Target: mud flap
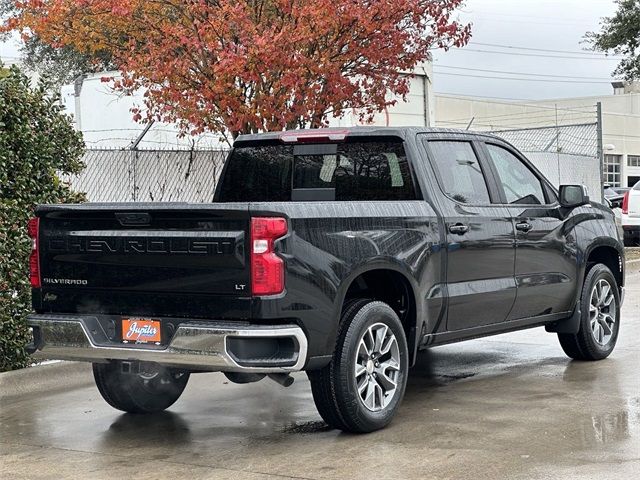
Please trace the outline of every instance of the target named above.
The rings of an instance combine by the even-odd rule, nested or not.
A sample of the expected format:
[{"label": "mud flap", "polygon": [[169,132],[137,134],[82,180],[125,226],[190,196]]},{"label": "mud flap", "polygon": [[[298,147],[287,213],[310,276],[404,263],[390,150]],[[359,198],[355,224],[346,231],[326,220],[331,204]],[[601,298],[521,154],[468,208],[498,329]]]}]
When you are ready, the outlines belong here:
[{"label": "mud flap", "polygon": [[581,320],[581,311],[578,304],[576,304],[573,314],[569,317],[565,319],[550,323],[544,326],[547,332],[559,333],[572,334],[576,334],[579,332]]}]

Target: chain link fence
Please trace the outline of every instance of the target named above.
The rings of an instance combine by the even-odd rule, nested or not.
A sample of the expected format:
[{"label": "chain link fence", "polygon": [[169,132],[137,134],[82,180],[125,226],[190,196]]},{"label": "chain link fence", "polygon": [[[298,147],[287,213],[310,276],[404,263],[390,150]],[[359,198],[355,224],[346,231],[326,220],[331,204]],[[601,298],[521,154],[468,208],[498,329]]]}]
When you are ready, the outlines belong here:
[{"label": "chain link fence", "polygon": [[64,177],[63,180],[69,182],[76,191],[85,192],[89,201],[96,202],[187,202],[200,203],[212,201],[214,189],[228,152],[224,150],[126,150],[87,149],[83,159],[86,167],[79,175]]},{"label": "chain link fence", "polygon": [[596,122],[592,124],[570,125],[514,130],[501,130],[492,132],[514,145],[525,154],[538,169],[556,186],[563,184],[581,184],[586,185],[591,196],[595,200],[601,200],[602,179],[601,174],[601,164],[597,139],[598,135],[598,126]]},{"label": "chain link fence", "polygon": [[482,102],[482,115],[474,115],[468,118],[443,118],[438,121],[438,126],[486,132],[497,135],[516,147],[556,186],[563,184],[585,184],[593,200],[602,201],[602,133],[599,106],[595,105],[561,108],[549,105],[526,105],[510,104],[504,114],[492,114],[491,110],[503,109],[507,108],[504,104]]},{"label": "chain link fence", "polygon": [[[469,118],[439,118],[437,126],[487,132],[500,136],[524,153],[554,185],[579,183],[586,185],[593,199],[602,201],[602,146],[599,106],[561,107],[511,104],[508,111],[500,110],[499,114],[491,113],[494,108],[506,106],[495,104],[484,108],[481,115],[474,115]],[[80,175],[65,178],[76,191],[86,192],[89,202],[210,202],[228,151],[196,149],[184,150],[132,149],[88,149],[84,155],[85,169]]]}]

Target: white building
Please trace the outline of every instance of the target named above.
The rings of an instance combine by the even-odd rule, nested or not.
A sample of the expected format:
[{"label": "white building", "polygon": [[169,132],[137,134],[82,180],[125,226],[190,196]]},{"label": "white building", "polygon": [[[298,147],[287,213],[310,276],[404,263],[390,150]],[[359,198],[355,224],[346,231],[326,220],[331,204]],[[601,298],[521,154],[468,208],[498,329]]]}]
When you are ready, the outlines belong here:
[{"label": "white building", "polygon": [[615,92],[611,95],[555,99],[523,102],[485,99],[447,95],[435,95],[435,125],[455,128],[469,128],[484,130],[497,130],[527,128],[541,128],[553,126],[557,124],[564,125],[591,123],[596,121],[596,106],[599,102],[602,107],[602,127],[604,158],[603,173],[604,181],[614,186],[632,186],[640,180],[640,84],[632,84],[621,82],[611,82]]},{"label": "white building", "polygon": [[7,55],[0,55],[0,62],[3,68],[9,68],[14,65],[18,67],[21,71],[30,81],[32,86],[36,86],[40,79],[40,75],[32,70],[25,66],[21,59],[17,56]]},{"label": "white building", "polygon": [[[76,129],[82,132],[86,147],[92,149],[123,149],[131,146],[145,130],[146,125],[134,121],[131,109],[135,107],[144,107],[142,91],[130,96],[119,94],[112,89],[109,84],[102,81],[102,77],[115,76],[118,72],[104,72],[80,78],[72,85],[62,86],[62,98],[66,111],[73,116]],[[150,126],[138,145],[139,149],[159,149],[163,150],[180,149],[187,149],[194,145],[196,149],[218,149],[226,147],[220,140],[219,135],[207,134],[194,137],[190,136],[180,137],[178,128],[172,124],[165,124],[157,122]]]},{"label": "white building", "polygon": [[[73,114],[77,129],[82,131],[87,147],[108,149],[115,148],[126,148],[132,144],[144,130],[145,126],[132,120],[131,108],[143,106],[143,96],[141,91],[131,96],[124,96],[113,91],[108,84],[100,80],[106,76],[115,76],[118,72],[107,72],[88,76],[62,88],[63,101],[68,113]],[[410,80],[410,90],[405,103],[399,98],[397,104],[376,115],[374,124],[392,126],[431,125],[433,117],[433,91],[431,87],[431,63],[418,66]],[[169,124],[154,123],[138,145],[142,149],[181,149],[190,148],[193,143],[196,149],[208,149],[225,148],[226,144],[220,141],[219,135],[214,134],[180,137],[179,132],[175,125]],[[341,118],[335,118],[330,121],[332,126],[352,126],[361,123],[355,110]]]}]

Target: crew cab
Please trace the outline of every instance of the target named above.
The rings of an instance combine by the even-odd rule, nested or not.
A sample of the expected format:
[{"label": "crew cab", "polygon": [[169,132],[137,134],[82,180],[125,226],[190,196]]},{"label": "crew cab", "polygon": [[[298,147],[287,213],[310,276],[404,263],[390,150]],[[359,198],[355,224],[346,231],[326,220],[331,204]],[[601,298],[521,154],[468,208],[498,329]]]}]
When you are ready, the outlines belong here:
[{"label": "crew cab", "polygon": [[556,334],[567,356],[579,360],[601,360],[611,353],[618,337],[624,281],[624,250],[610,209],[589,199],[582,185],[564,185],[557,190],[514,146],[493,135],[440,129],[358,127],[345,129],[300,130],[238,136],[228,157],[210,204],[162,203],[39,205],[28,229],[35,242],[30,264],[34,314],[27,319],[34,336],[28,350],[43,358],[92,361],[96,384],[104,399],[115,408],[136,414],[168,409],[179,397],[192,373],[222,371],[232,382],[249,383],[268,377],[288,387],[292,372],[306,371],[320,416],[332,427],[353,432],[369,432],[386,426],[400,406],[410,369],[420,350],[469,339],[540,326]]}]

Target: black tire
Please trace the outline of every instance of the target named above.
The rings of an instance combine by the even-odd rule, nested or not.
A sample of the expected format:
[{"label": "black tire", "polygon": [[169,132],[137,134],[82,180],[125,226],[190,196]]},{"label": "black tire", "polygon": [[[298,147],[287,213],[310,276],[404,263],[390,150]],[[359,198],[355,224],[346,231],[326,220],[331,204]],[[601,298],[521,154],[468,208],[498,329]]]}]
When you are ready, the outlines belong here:
[{"label": "black tire", "polygon": [[[397,315],[390,306],[382,302],[359,299],[349,303],[343,310],[335,350],[330,364],[320,370],[308,372],[315,404],[321,416],[331,427],[354,433],[366,433],[381,429],[390,423],[402,400],[406,388],[408,369],[408,348],[403,327]],[[394,351],[399,360],[397,373],[391,373],[395,378],[396,388],[389,396],[388,403],[375,411],[366,406],[358,391],[358,382],[355,370],[361,339],[370,328],[381,328],[380,324],[387,327],[396,339],[398,349]],[[372,380],[377,374],[368,369],[363,374],[371,378],[372,383],[382,384],[380,380]],[[380,364],[384,363],[383,356],[379,356]]]},{"label": "black tire", "polygon": [[165,410],[178,400],[185,388],[189,378],[189,373],[175,370],[155,364],[142,364],[140,373],[123,373],[121,362],[114,361],[107,363],[93,363],[93,369],[94,377],[98,390],[106,402],[116,409],[135,414],[152,413]]},{"label": "black tire", "polygon": [[[619,289],[615,278],[609,268],[602,264],[595,264],[588,271],[583,286],[580,299],[580,307],[581,313],[580,328],[577,334],[558,333],[558,337],[562,348],[568,357],[578,360],[592,361],[601,360],[608,357],[615,347],[620,327],[620,304]],[[612,316],[616,321],[611,328],[611,337],[605,345],[601,345],[596,339],[591,326],[590,311],[591,299],[594,288],[600,280],[604,280],[610,285],[615,304],[615,311]]]}]

